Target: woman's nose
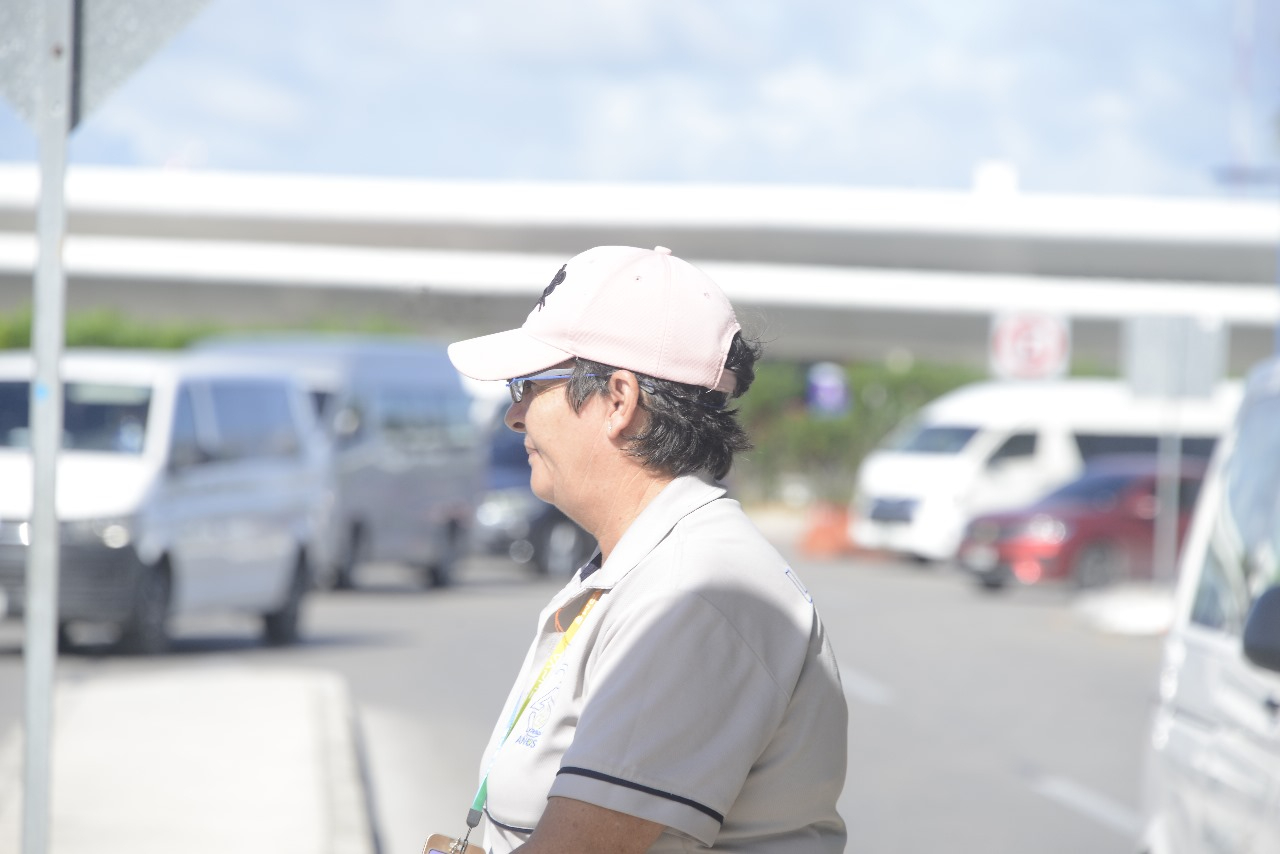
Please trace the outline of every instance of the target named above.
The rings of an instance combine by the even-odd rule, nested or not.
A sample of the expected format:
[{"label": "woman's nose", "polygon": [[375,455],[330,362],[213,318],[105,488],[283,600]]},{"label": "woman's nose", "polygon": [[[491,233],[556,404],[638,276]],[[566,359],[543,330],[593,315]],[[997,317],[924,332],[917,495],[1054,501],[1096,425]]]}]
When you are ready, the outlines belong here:
[{"label": "woman's nose", "polygon": [[521,433],[525,432],[525,426],[523,420],[524,409],[528,405],[523,401],[519,403],[512,403],[508,408],[504,416],[504,422],[509,429]]}]

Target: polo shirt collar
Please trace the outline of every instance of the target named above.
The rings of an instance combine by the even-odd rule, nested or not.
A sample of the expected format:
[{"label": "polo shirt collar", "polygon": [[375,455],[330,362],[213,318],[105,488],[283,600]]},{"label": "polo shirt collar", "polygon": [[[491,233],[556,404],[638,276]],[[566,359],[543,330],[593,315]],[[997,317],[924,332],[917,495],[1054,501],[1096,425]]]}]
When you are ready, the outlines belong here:
[{"label": "polo shirt collar", "polygon": [[726,495],[726,490],[707,476],[699,474],[678,477],[672,481],[650,502],[622,536],[611,555],[601,568],[590,575],[583,583],[585,588],[609,590],[619,582],[663,540],[680,520],[695,510]]}]

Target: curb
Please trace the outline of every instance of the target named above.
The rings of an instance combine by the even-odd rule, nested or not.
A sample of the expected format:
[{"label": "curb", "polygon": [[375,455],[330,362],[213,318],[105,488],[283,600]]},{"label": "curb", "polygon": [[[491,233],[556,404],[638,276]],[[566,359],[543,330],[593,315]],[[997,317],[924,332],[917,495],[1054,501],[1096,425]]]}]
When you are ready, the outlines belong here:
[{"label": "curb", "polygon": [[326,767],[329,837],[331,854],[380,854],[381,847],[374,817],[376,813],[372,795],[365,742],[360,729],[355,705],[346,682],[335,674],[328,674],[331,678],[317,682],[315,688],[320,696],[319,713],[321,719],[319,753],[328,762]]}]

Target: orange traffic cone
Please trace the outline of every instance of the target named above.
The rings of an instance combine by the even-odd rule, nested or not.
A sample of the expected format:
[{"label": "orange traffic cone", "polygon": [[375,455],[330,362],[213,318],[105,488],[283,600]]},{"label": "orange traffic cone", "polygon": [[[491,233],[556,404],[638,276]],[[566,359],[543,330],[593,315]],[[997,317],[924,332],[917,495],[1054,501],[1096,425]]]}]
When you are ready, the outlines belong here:
[{"label": "orange traffic cone", "polygon": [[848,509],[844,506],[827,503],[818,503],[811,507],[805,530],[799,542],[799,550],[808,557],[833,557],[848,554],[855,550],[848,534],[849,516]]}]

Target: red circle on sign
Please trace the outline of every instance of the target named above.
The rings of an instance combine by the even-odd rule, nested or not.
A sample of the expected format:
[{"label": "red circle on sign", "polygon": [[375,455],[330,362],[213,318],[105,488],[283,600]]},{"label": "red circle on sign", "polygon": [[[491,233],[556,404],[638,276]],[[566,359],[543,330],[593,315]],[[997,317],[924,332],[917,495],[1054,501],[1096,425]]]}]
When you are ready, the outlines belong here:
[{"label": "red circle on sign", "polygon": [[997,320],[991,339],[991,355],[993,369],[998,375],[1009,378],[1030,379],[1057,376],[1065,372],[1070,348],[1070,339],[1065,321],[1057,317],[1042,315],[1014,315]]}]

